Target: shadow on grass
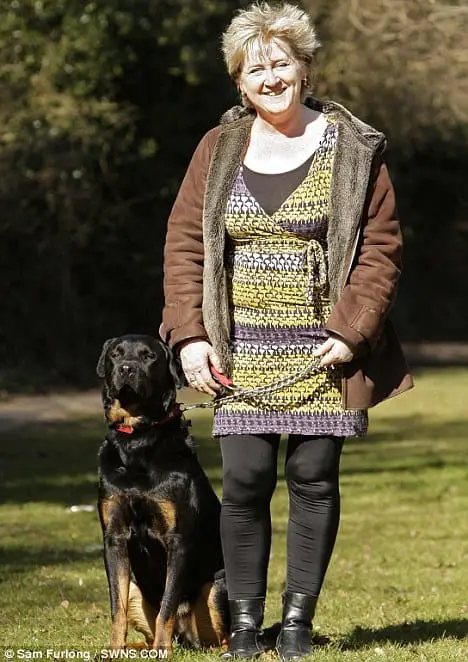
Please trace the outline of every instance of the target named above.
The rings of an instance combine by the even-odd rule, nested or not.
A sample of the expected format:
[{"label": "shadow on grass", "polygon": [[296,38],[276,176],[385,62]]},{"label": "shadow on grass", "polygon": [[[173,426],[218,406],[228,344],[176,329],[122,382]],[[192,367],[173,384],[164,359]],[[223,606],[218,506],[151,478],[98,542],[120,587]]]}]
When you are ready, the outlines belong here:
[{"label": "shadow on grass", "polygon": [[[378,424],[370,425],[370,432],[366,437],[350,439],[347,443],[357,446],[362,446],[371,443],[389,442],[396,443],[403,441],[416,442],[444,439],[448,441],[458,438],[466,438],[466,419],[443,420],[439,422],[433,419],[430,415],[424,416],[418,414],[404,417],[380,418]],[[376,426],[380,429],[375,430]]]},{"label": "shadow on grass", "polygon": [[[106,429],[103,423],[96,417],[51,424],[39,424],[0,434],[0,503],[25,503],[37,501],[64,505],[81,504],[92,504],[96,502],[98,479],[98,450],[105,437]],[[199,431],[206,434],[196,434],[197,450],[201,462],[205,470],[209,473],[215,488],[220,487],[220,479],[216,474],[220,472],[221,460],[218,442],[209,437],[208,425],[202,420]]]},{"label": "shadow on grass", "polygon": [[[105,434],[105,426],[101,420],[94,418],[27,427],[18,432],[0,434],[0,502],[24,503],[38,501],[67,505],[95,502],[97,487],[97,453]],[[452,466],[466,466],[466,443],[461,443],[466,437],[466,420],[438,421],[422,416],[409,417],[380,419],[376,431],[371,433],[367,439],[349,439],[345,445],[346,462],[342,466],[342,476],[385,473],[408,472],[416,473],[425,469]],[[193,421],[192,431],[196,441],[199,458],[215,489],[220,492],[221,459],[218,441],[210,436],[211,416],[207,415]],[[282,481],[285,444],[282,444],[278,466],[280,481]]]},{"label": "shadow on grass", "polygon": [[382,628],[363,628],[357,627],[342,643],[340,647],[343,650],[357,650],[371,645],[388,643],[392,644],[407,645],[418,644],[437,639],[451,638],[456,639],[464,639],[468,637],[468,619],[453,619],[442,622],[429,620],[419,620],[392,625]]},{"label": "shadow on grass", "polygon": [[65,565],[72,564],[85,560],[87,561],[92,559],[100,562],[103,558],[103,553],[100,545],[90,545],[89,548],[78,549],[74,548],[59,548],[50,546],[37,547],[34,549],[29,549],[22,546],[13,546],[6,548],[0,549],[0,566],[3,572],[13,572],[17,574],[28,571],[32,568],[47,566]]}]

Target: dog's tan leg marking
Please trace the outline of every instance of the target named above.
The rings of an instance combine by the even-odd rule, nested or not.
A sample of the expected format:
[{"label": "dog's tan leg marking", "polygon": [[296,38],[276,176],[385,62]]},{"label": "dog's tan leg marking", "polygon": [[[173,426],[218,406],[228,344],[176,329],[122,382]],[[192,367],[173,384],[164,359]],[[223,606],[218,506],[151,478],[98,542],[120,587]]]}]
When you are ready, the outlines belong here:
[{"label": "dog's tan leg marking", "polygon": [[193,613],[192,606],[188,603],[183,603],[179,605],[175,627],[175,634],[182,635],[183,641],[196,648],[200,647],[200,643],[198,639],[198,634],[196,630],[196,624]]},{"label": "dog's tan leg marking", "polygon": [[210,616],[210,620],[217,639],[217,645],[220,646],[227,647],[228,641],[228,633],[226,630],[225,620],[218,610],[216,603],[217,588],[215,584],[211,584],[209,590],[207,602],[208,609]]},{"label": "dog's tan leg marking", "polygon": [[227,634],[225,630],[223,618],[219,613],[216,606],[216,587],[210,582],[204,585],[198,598],[192,610],[191,619],[191,628],[196,634],[200,646],[205,647],[216,647],[223,646],[227,641]]},{"label": "dog's tan leg marking", "polygon": [[143,596],[139,588],[134,582],[130,582],[129,599],[128,604],[127,615],[128,625],[144,635],[147,644],[151,644],[154,639],[154,626],[157,615],[157,609],[148,603]]},{"label": "dog's tan leg marking", "polygon": [[99,502],[99,513],[102,529],[103,527],[103,533],[107,529],[109,521],[109,500],[104,500]]},{"label": "dog's tan leg marking", "polygon": [[169,531],[175,528],[177,520],[176,508],[173,502],[166,500],[168,501],[158,501],[156,502],[160,512],[163,518],[168,531]]},{"label": "dog's tan leg marking", "polygon": [[119,533],[121,533],[123,524],[121,519],[120,506],[120,497],[111,496],[101,500],[99,504],[99,512],[103,534],[109,588],[111,601],[112,621],[110,640],[110,648],[121,648],[125,645],[127,632],[127,612],[130,577],[130,565],[126,547],[126,543],[118,542],[116,547],[115,540],[119,541]]},{"label": "dog's tan leg marking", "polygon": [[[163,649],[167,650],[170,656],[172,653],[172,641],[176,620],[175,614],[171,614],[169,618],[164,622],[161,617],[161,610],[156,617],[154,630],[155,634],[152,646],[153,649]],[[161,608],[163,605],[164,595],[166,595],[168,586],[171,563],[170,553],[168,553],[166,563],[166,580],[163,598],[161,604]]]},{"label": "dog's tan leg marking", "polygon": [[99,502],[99,513],[100,517],[101,525],[103,529],[103,534],[107,530],[112,512],[112,511],[120,502],[120,498],[114,495],[104,499]]},{"label": "dog's tan leg marking", "polygon": [[[174,583],[181,579],[176,577],[180,569],[177,558],[174,558],[169,547],[166,551],[167,555],[166,560],[166,577],[164,593],[161,602],[160,610],[156,619],[155,626],[155,636],[152,647],[154,648],[167,650],[169,655],[172,653],[172,643],[176,622],[178,604],[173,602],[173,595],[169,594],[174,590]],[[177,522],[177,517],[176,508],[173,502],[169,501],[158,501],[157,504],[164,521],[167,532],[175,529]],[[171,609],[167,609],[168,601],[171,605]]]},{"label": "dog's tan leg marking", "polygon": [[172,653],[172,640],[174,632],[175,620],[175,616],[171,616],[165,623],[160,619],[160,614],[158,614],[155,624],[155,636],[152,647],[156,649],[163,649],[167,650],[169,655]]},{"label": "dog's tan leg marking", "polygon": [[117,575],[117,603],[114,615],[112,621],[110,640],[110,648],[122,648],[126,645],[127,629],[127,617],[130,577],[128,571],[124,569],[119,569]]}]

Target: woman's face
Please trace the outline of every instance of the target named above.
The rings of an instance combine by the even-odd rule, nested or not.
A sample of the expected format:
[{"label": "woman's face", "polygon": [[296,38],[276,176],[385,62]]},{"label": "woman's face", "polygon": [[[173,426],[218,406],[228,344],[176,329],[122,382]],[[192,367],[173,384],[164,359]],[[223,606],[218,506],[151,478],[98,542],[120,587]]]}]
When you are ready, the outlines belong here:
[{"label": "woman's face", "polygon": [[279,40],[272,40],[266,44],[259,42],[247,53],[239,79],[239,87],[241,92],[245,94],[258,114],[272,123],[281,121],[298,110],[301,102],[302,81],[305,75],[304,67],[294,59],[290,50],[286,43]]}]

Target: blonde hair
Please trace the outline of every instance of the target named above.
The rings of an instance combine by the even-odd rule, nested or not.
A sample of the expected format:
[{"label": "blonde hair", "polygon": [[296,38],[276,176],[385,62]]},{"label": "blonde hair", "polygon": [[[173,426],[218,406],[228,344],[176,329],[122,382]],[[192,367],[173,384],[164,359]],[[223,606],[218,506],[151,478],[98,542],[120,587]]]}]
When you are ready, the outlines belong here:
[{"label": "blonde hair", "polygon": [[287,3],[272,5],[267,2],[254,3],[244,10],[239,10],[222,36],[222,47],[224,58],[229,74],[236,82],[241,72],[246,54],[259,42],[265,44],[274,39],[279,39],[286,43],[295,59],[304,66],[306,71],[310,72],[313,57],[320,44],[310,18],[306,12],[298,7]]}]

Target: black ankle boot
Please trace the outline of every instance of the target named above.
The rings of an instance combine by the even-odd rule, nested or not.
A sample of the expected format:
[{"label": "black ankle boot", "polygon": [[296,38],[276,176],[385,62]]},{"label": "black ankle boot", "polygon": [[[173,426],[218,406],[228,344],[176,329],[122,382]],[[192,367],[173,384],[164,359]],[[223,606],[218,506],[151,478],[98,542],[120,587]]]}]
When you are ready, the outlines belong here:
[{"label": "black ankle boot", "polygon": [[279,655],[282,660],[294,660],[311,653],[311,641],[312,621],[315,611],[317,600],[317,596],[309,596],[304,594],[291,592],[286,592],[283,597],[283,612],[281,628],[276,644],[276,648]]},{"label": "black ankle boot", "polygon": [[229,600],[229,608],[231,621],[231,625],[228,650],[220,656],[225,659],[232,658],[249,658],[259,656],[263,651],[260,641],[262,633],[261,628],[263,620],[264,606],[264,598],[257,598],[253,599]]}]

